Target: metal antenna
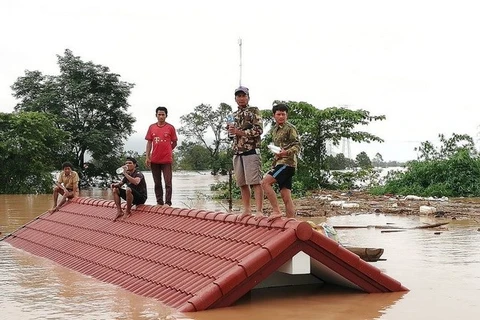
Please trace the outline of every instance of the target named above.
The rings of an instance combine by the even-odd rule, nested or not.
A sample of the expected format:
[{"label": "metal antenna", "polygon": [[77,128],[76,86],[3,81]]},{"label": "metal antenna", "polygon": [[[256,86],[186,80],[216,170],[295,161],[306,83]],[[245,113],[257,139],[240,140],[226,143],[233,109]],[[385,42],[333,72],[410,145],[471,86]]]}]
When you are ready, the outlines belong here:
[{"label": "metal antenna", "polygon": [[239,56],[240,60],[239,67],[239,86],[243,85],[242,84],[242,39],[240,38],[238,39],[239,49]]},{"label": "metal antenna", "polygon": [[[231,167],[228,171],[229,195],[228,204],[229,202],[229,209],[228,207],[229,212],[232,212],[233,207],[232,186],[233,181],[232,172],[233,169]],[[238,39],[239,51],[239,86],[243,85],[242,84],[242,39],[240,38]]]}]

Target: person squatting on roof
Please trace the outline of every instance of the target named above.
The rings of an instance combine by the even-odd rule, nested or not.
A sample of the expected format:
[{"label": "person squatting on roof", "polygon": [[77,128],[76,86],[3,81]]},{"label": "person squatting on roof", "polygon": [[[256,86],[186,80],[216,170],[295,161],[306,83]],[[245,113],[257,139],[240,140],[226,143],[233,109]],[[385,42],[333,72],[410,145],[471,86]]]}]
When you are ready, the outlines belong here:
[{"label": "person squatting on roof", "polygon": [[[78,188],[79,180],[79,176],[77,172],[73,171],[73,165],[69,162],[64,162],[62,165],[62,170],[60,173],[53,189],[53,207],[47,212],[52,213],[58,210],[62,206],[64,205],[67,200],[72,199],[79,196],[79,186]],[[59,195],[62,195],[62,197],[59,204],[57,204]]]},{"label": "person squatting on roof", "polygon": [[[121,182],[111,184],[111,186],[117,211],[114,221],[121,217],[128,218],[131,214],[132,205],[140,205],[145,203],[147,199],[147,188],[144,176],[137,168],[138,167],[136,159],[128,156],[123,167],[124,171],[123,172],[124,177]],[[126,209],[124,213],[121,207],[121,198],[126,200]],[[125,189],[121,188],[125,184]]]}]

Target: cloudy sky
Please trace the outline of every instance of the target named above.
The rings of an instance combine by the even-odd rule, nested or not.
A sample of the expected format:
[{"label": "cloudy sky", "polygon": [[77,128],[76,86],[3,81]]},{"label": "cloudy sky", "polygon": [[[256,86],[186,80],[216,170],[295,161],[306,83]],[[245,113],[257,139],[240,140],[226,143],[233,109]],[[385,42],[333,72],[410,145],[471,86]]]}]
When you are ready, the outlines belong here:
[{"label": "cloudy sky", "polygon": [[233,91],[239,84],[239,37],[243,40],[243,64],[242,83],[251,89],[251,105],[268,109],[275,99],[309,102],[317,107],[347,106],[353,109],[365,109],[376,115],[385,114],[388,120],[362,128],[383,138],[384,144],[350,144],[352,157],[364,150],[372,157],[378,152],[387,160],[408,160],[416,158],[414,147],[427,140],[436,143],[438,134],[466,133],[477,139],[480,125],[480,43],[478,37],[480,27],[479,10],[474,1],[409,1],[360,1],[356,0],[318,1],[260,1],[196,0],[156,1],[93,0],[71,1],[1,0],[0,5],[0,112],[11,112],[16,103],[10,87],[25,70],[38,70],[45,74],[59,73],[56,55],[62,55],[67,48],[84,60],[107,66],[124,80],[136,84],[129,101],[133,115],[138,119],[135,125],[136,134],[127,141],[127,148],[143,152],[145,145],[144,136],[149,124],[155,122],[154,111],[159,104],[169,107],[169,121],[178,127],[180,116],[191,112],[195,106],[203,103],[215,106],[222,102],[234,105]]}]

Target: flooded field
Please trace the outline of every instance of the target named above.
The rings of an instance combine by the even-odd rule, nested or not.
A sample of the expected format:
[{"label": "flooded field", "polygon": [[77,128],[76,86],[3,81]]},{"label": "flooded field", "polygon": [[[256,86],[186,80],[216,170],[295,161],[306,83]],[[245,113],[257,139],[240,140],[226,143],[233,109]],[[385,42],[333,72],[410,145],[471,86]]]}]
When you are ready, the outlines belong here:
[{"label": "flooded field", "polygon": [[[245,296],[231,307],[186,314],[180,314],[155,300],[138,296],[113,285],[107,284],[62,267],[46,259],[34,256],[0,241],[0,298],[1,318],[12,319],[280,319],[476,319],[480,311],[480,254],[478,247],[480,240],[479,223],[472,219],[455,220],[413,215],[388,215],[381,213],[351,214],[337,216],[307,218],[317,223],[325,221],[334,226],[347,226],[386,225],[410,228],[428,223],[449,222],[446,227],[439,229],[412,229],[389,233],[377,228],[338,229],[339,240],[343,245],[385,248],[383,258],[387,259],[372,264],[410,289],[409,293],[365,294],[344,289],[309,286],[305,287],[255,290]],[[0,195],[0,230],[4,235],[15,230],[44,212],[52,205],[51,195]],[[209,185],[216,181],[209,174],[195,173],[174,174],[173,205],[177,207],[192,207],[226,211],[227,204],[211,200]],[[111,199],[110,190],[82,191],[82,196]],[[153,183],[149,183],[149,204],[154,204]],[[239,204],[235,203],[234,208],[238,208]]]}]

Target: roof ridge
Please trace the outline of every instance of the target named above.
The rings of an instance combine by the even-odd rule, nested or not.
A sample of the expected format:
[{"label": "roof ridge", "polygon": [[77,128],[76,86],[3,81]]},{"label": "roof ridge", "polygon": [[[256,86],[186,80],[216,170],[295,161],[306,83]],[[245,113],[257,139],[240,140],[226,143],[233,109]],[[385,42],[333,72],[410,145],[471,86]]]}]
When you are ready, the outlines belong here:
[{"label": "roof ridge", "polygon": [[[137,207],[135,211],[156,213],[168,215],[187,217],[206,220],[212,220],[237,224],[253,225],[259,227],[277,228],[284,229],[297,226],[306,222],[297,220],[293,218],[268,220],[268,217],[264,217],[258,218],[251,216],[244,218],[240,221],[237,221],[238,214],[220,211],[213,211],[204,209],[200,209],[168,207],[144,204]],[[112,208],[116,207],[113,200],[98,199],[86,197],[78,197],[72,199],[71,202],[77,202],[75,203]],[[183,213],[188,210],[187,214]]]}]

